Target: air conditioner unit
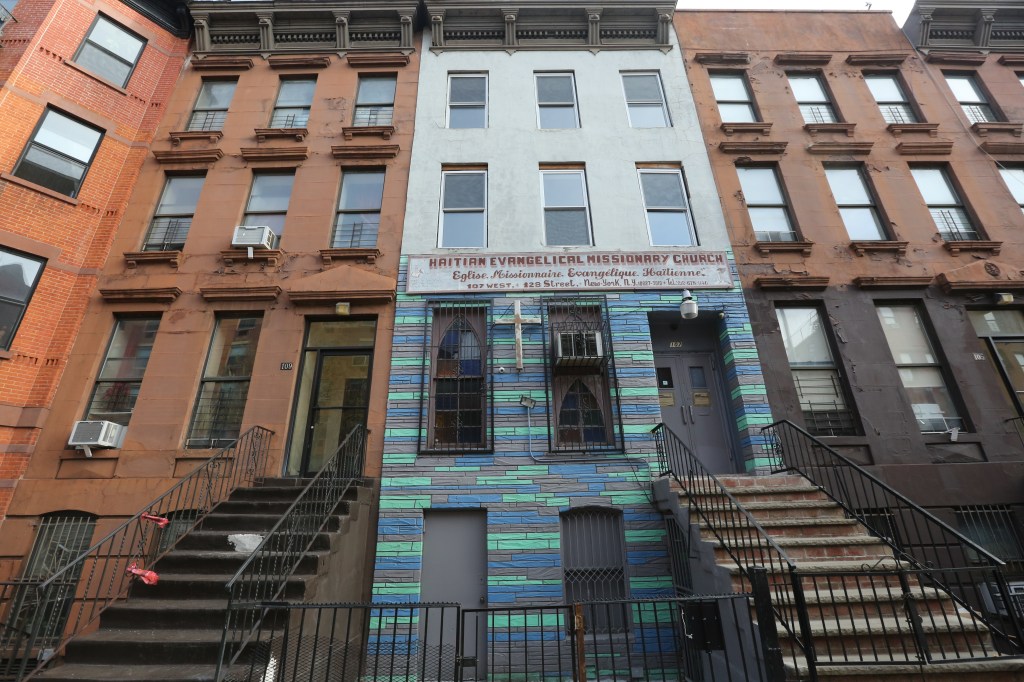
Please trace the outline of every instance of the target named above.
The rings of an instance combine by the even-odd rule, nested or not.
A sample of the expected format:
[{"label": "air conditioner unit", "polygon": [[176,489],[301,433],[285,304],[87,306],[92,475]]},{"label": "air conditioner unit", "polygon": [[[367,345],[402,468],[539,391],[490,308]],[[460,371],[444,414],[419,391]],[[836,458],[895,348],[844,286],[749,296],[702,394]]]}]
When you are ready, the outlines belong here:
[{"label": "air conditioner unit", "polygon": [[82,449],[87,457],[91,457],[91,448],[115,448],[120,447],[124,435],[125,427],[113,422],[102,420],[76,421],[67,445],[78,449]]},{"label": "air conditioner unit", "polygon": [[250,226],[243,225],[235,227],[231,245],[236,248],[273,249],[276,243],[276,235],[269,226]]},{"label": "air conditioner unit", "polygon": [[603,364],[605,357],[602,335],[599,331],[564,331],[555,333],[555,363],[557,367],[572,367],[576,368],[597,367]]}]

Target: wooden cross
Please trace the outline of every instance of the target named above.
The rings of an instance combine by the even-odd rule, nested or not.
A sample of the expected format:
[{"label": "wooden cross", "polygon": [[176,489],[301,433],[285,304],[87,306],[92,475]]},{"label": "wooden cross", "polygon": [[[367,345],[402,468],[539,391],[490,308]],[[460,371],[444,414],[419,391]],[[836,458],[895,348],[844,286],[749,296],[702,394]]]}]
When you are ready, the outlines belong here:
[{"label": "wooden cross", "polygon": [[542,321],[540,317],[523,317],[521,310],[521,300],[514,300],[514,315],[510,318],[500,318],[495,321],[496,324],[510,324],[515,326],[515,349],[516,367],[518,371],[524,370],[523,353],[522,324],[541,324]]}]

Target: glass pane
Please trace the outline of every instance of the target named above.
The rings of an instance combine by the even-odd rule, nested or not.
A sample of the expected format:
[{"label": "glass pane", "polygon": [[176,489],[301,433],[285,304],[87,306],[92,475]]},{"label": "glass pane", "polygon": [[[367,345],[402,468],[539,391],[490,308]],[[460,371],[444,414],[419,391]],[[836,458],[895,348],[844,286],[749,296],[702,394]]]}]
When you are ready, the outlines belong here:
[{"label": "glass pane", "polygon": [[981,336],[1008,335],[1024,335],[1024,313],[1017,310],[991,310],[987,311],[971,310],[968,314],[977,334]]},{"label": "glass pane", "polygon": [[636,128],[647,128],[668,127],[668,121],[664,107],[660,104],[629,104],[628,110],[631,127]]},{"label": "glass pane", "polygon": [[892,356],[897,364],[929,364],[937,362],[921,318],[916,309],[910,306],[878,306],[878,313]]},{"label": "glass pane", "polygon": [[812,308],[797,308],[783,307],[777,309],[780,329],[790,366],[833,365],[833,360],[823,328],[819,310]]},{"label": "glass pane", "polygon": [[310,112],[308,108],[279,108],[274,109],[269,125],[270,128],[289,128],[302,127],[307,126]]},{"label": "glass pane", "polygon": [[796,239],[790,223],[788,214],[784,208],[755,208],[747,208],[752,225],[759,239],[773,241],[792,241]]},{"label": "glass pane", "polygon": [[345,213],[338,216],[334,238],[332,242],[332,248],[370,248],[376,246],[379,229],[380,213]]},{"label": "glass pane", "polygon": [[792,376],[800,404],[802,409],[816,412],[842,409],[846,407],[838,374],[836,370],[817,370],[793,369]]},{"label": "glass pane", "polygon": [[110,21],[100,17],[89,34],[89,41],[101,46],[124,60],[133,64],[145,43]]},{"label": "glass pane", "polygon": [[11,303],[0,299],[0,348],[4,349],[8,349],[13,338],[25,307],[24,303]]},{"label": "glass pane", "polygon": [[190,448],[209,448],[222,447],[237,439],[240,431],[250,381],[230,381],[226,382],[210,381],[203,383],[193,418],[188,441],[186,446]]},{"label": "glass pane", "polygon": [[448,209],[471,208],[483,209],[485,205],[486,173],[449,173],[444,175],[444,185],[443,208]]},{"label": "glass pane", "polygon": [[299,80],[282,80],[276,106],[277,108],[288,107],[307,107],[311,105],[316,84],[316,79],[303,79]]},{"label": "glass pane", "polygon": [[788,79],[795,98],[798,102],[807,103],[827,103],[829,102],[819,78],[815,76],[805,76],[789,75]]},{"label": "glass pane", "polygon": [[545,210],[546,246],[590,245],[589,227],[585,210]]},{"label": "glass pane", "polygon": [[374,347],[376,324],[376,320],[356,320],[352,321],[331,320],[327,321],[316,321],[311,323],[307,343],[307,348],[349,348]]},{"label": "glass pane", "polygon": [[128,426],[141,386],[141,381],[130,380],[128,381],[97,381],[85,416],[85,420],[105,420]]},{"label": "glass pane", "polygon": [[571,104],[575,103],[573,80],[571,75],[537,75],[537,81],[538,103],[554,103]]},{"label": "glass pane", "polygon": [[549,207],[572,207],[585,206],[586,202],[584,194],[583,177],[580,173],[547,173],[542,173],[544,192],[544,206]]},{"label": "glass pane", "polygon": [[243,224],[252,227],[270,227],[273,232],[280,237],[283,233],[286,217],[286,213],[248,213],[243,216]]},{"label": "glass pane", "polygon": [[774,170],[770,168],[747,168],[741,167],[737,169],[745,201],[749,205],[784,205],[783,197]]},{"label": "glass pane", "polygon": [[993,110],[988,104],[965,104],[961,106],[966,116],[971,123],[987,122],[998,120]]},{"label": "glass pane", "polygon": [[683,194],[681,178],[678,173],[641,172],[641,182],[645,204],[649,208],[676,208],[683,209],[686,205]]},{"label": "glass pane", "polygon": [[912,168],[911,172],[926,203],[931,206],[936,205],[955,205],[960,203],[951,187],[944,171],[939,168]]},{"label": "glass pane", "polygon": [[245,317],[241,318],[222,318],[218,319],[203,378],[236,377],[247,377],[251,374],[262,323],[262,317]]},{"label": "glass pane", "polygon": [[132,69],[132,64],[126,63],[95,46],[90,43],[84,43],[74,61],[87,70],[96,74],[118,86],[125,85]]},{"label": "glass pane", "polygon": [[864,79],[876,102],[886,102],[888,103],[905,101],[903,94],[895,78],[891,76],[873,76]]},{"label": "glass pane", "polygon": [[236,81],[204,81],[196,104],[196,108],[207,109],[224,109],[228,108],[232,99],[237,83]]},{"label": "glass pane", "polygon": [[884,120],[888,123],[892,124],[913,123],[918,122],[917,116],[911,107],[905,104],[886,104],[879,107]]},{"label": "glass pane", "polygon": [[462,247],[485,247],[485,228],[483,212],[465,212],[463,213],[444,213],[442,240],[441,247],[447,248]]},{"label": "glass pane", "polygon": [[837,205],[869,205],[873,203],[869,195],[862,176],[860,170],[856,168],[826,168],[826,176]]},{"label": "glass pane", "polygon": [[342,186],[339,204],[339,208],[343,210],[377,210],[381,209],[385,173],[381,171],[369,171],[367,172],[345,172],[342,181]]},{"label": "glass pane", "polygon": [[85,171],[85,165],[70,161],[53,153],[42,147],[32,146],[24,158],[15,170],[14,175],[69,196],[74,196],[77,192],[79,182]]},{"label": "glass pane", "polygon": [[574,106],[555,106],[545,105],[540,108],[539,113],[540,127],[543,129],[572,129],[578,127],[576,118],[576,114]]},{"label": "glass pane", "polygon": [[273,211],[287,211],[291,192],[294,181],[294,174],[266,174],[256,175],[253,180],[253,184],[247,209],[248,212]]},{"label": "glass pane", "polygon": [[21,302],[27,302],[32,290],[32,286],[43,266],[42,262],[0,249],[0,298]]},{"label": "glass pane", "polygon": [[459,106],[450,108],[449,119],[449,127],[457,129],[486,128],[486,109],[482,106]]},{"label": "glass pane", "polygon": [[201,177],[169,177],[167,181],[156,212],[157,215],[175,214],[180,215],[190,215],[194,213],[205,178]]},{"label": "glass pane", "polygon": [[473,103],[484,104],[486,100],[487,80],[485,76],[452,76],[450,83],[450,96],[449,101],[452,103]]},{"label": "glass pane", "polygon": [[648,221],[650,229],[651,241],[652,246],[688,246],[693,244],[686,213],[681,211],[648,211]]},{"label": "glass pane", "polygon": [[159,318],[154,319],[124,319],[117,322],[99,375],[100,379],[108,380],[115,379],[142,379],[149,359],[159,324]]},{"label": "glass pane", "polygon": [[859,208],[846,207],[839,210],[849,236],[851,240],[884,240],[886,236],[883,231],[876,211],[873,207]]},{"label": "glass pane", "polygon": [[963,76],[947,75],[946,80],[949,86],[958,102],[965,103],[983,103],[986,101],[982,96],[975,83],[973,78],[969,76]]},{"label": "glass pane", "polygon": [[623,75],[623,82],[626,95],[627,101],[632,102],[656,102],[660,104],[662,101],[662,95],[658,76],[654,74],[632,74],[628,75]]},{"label": "glass pane", "polygon": [[945,384],[940,369],[932,367],[913,367],[899,369],[900,377],[911,403],[911,407],[922,432],[941,432],[956,427],[962,427],[962,422],[959,418]]},{"label": "glass pane", "polygon": [[837,122],[837,118],[830,104],[806,104],[799,107],[804,121],[811,124],[832,123]]},{"label": "glass pane", "polygon": [[1007,187],[1018,204],[1024,205],[1024,169],[1020,168],[1001,168],[1000,173]]},{"label": "glass pane", "polygon": [[360,77],[357,99],[357,104],[394,104],[396,85],[396,77],[392,76],[382,76],[380,77]]},{"label": "glass pane", "polygon": [[83,162],[89,161],[102,135],[99,131],[75,121],[52,110],[48,110],[44,116],[43,122],[34,139],[36,143],[41,144]]},{"label": "glass pane", "polygon": [[742,123],[740,122],[756,122],[757,120],[752,104],[727,104],[723,103],[718,105],[722,122]]},{"label": "glass pane", "polygon": [[963,240],[978,239],[978,234],[974,229],[969,217],[964,209],[957,207],[936,207],[930,209],[930,213],[941,236],[947,240]]},{"label": "glass pane", "polygon": [[716,100],[721,101],[725,100],[732,101],[749,101],[749,95],[746,87],[745,78],[740,75],[717,75],[711,77],[711,84]]}]

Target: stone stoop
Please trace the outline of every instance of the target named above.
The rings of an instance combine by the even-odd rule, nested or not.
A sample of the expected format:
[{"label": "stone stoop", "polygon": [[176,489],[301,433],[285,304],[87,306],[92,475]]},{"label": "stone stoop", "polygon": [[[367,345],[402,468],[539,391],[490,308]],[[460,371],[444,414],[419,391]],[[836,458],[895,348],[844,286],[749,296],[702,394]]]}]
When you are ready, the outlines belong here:
[{"label": "stone stoop", "polygon": [[[909,575],[910,593],[917,608],[935,661],[942,658],[947,662],[922,666],[917,661],[913,633],[905,613],[903,590],[897,576],[824,576],[828,573],[896,570],[902,565],[887,545],[801,476],[734,476],[717,477],[739,504],[749,512],[798,567],[813,638],[819,679],[823,682],[995,682],[1024,681],[1024,660],[999,657],[986,627],[957,605],[948,594],[923,586]],[[696,514],[702,540],[713,545],[716,564],[729,573],[736,591],[750,590],[748,584],[723,544]],[[790,633],[778,627],[789,680],[807,680],[805,661]],[[729,533],[728,547],[741,556],[757,558],[757,531],[740,529]],[[778,609],[792,608],[793,591],[773,586],[772,597]],[[723,506],[723,495],[695,496],[695,502],[713,510]],[[772,585],[786,585],[789,577],[778,572],[768,575]],[[984,652],[993,658],[982,660],[957,660]],[[710,511],[712,521],[725,520],[723,511]],[[686,490],[677,490],[682,507],[688,505]]]},{"label": "stone stoop", "polygon": [[[237,533],[261,534],[271,529],[300,493],[305,480],[293,479],[266,479],[257,487],[237,490],[206,517],[199,527],[180,539],[176,547],[153,566],[160,578],[157,586],[134,585],[128,600],[111,606],[101,615],[98,630],[70,641],[62,661],[32,678],[51,682],[145,681],[150,682],[214,681],[227,605],[226,584],[249,555],[234,551],[227,537]],[[322,532],[287,583],[284,599],[299,601],[316,596],[316,588],[325,578],[333,556],[343,550],[346,536],[361,515],[371,491],[359,486],[351,488],[328,524],[327,532]]]}]

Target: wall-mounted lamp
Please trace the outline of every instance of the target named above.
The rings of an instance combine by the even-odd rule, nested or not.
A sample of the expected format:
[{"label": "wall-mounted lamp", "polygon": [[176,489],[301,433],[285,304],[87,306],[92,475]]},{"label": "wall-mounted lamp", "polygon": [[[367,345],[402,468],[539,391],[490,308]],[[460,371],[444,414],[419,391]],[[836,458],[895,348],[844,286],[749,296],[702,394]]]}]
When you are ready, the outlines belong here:
[{"label": "wall-mounted lamp", "polygon": [[1012,305],[1015,300],[1014,294],[1010,293],[997,293],[993,294],[995,305]]},{"label": "wall-mounted lamp", "polygon": [[680,313],[683,319],[689,320],[697,317],[698,313],[698,304],[689,290],[683,290],[683,299],[680,308]]},{"label": "wall-mounted lamp", "polygon": [[524,395],[521,396],[519,401],[521,405],[525,407],[529,410],[532,410],[536,405],[536,400],[528,396]]}]

